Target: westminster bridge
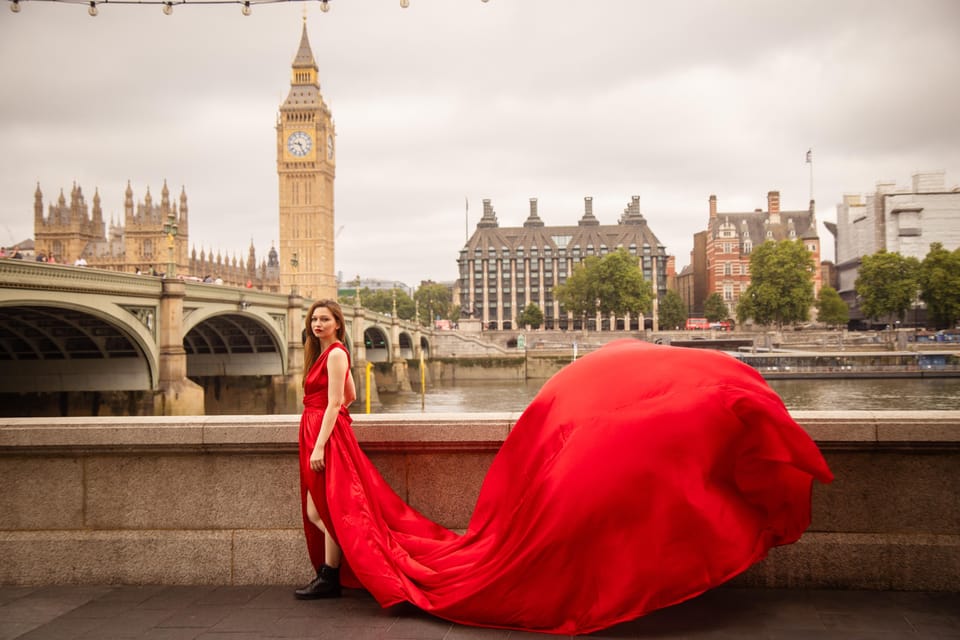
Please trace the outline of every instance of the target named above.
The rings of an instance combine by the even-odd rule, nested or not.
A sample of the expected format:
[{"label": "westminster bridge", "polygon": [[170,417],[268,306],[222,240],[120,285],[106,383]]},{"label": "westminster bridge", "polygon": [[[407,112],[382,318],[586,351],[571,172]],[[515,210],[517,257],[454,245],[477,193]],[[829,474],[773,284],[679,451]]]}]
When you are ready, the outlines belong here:
[{"label": "westminster bridge", "polygon": [[[0,361],[0,394],[47,394],[47,398],[62,397],[61,392],[141,392],[139,402],[147,404],[132,412],[165,415],[204,414],[204,388],[194,380],[215,380],[218,394],[222,380],[246,376],[270,380],[273,413],[298,413],[303,365],[302,335],[305,313],[311,301],[298,296],[70,266],[6,259],[0,261]],[[399,386],[409,385],[406,369],[408,361],[430,358],[436,332],[431,328],[359,307],[345,307],[348,343],[361,399],[365,391],[367,363],[377,364],[375,373],[398,381]],[[449,344],[454,332],[445,331],[442,340]],[[463,336],[465,343],[477,342],[475,337]]]}]

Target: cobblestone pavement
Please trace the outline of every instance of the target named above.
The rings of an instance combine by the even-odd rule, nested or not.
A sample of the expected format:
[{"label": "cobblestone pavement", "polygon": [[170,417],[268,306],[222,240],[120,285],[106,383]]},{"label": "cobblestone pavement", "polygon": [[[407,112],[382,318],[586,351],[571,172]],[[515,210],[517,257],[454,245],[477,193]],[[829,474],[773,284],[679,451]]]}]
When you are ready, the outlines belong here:
[{"label": "cobblestone pavement", "polygon": [[[406,605],[382,610],[366,592],[348,591],[342,599],[329,601],[297,601],[290,586],[61,586],[27,587],[0,586],[0,639],[96,639],[131,638],[148,640],[251,640],[265,638],[387,640],[396,639],[445,640],[558,638],[550,635],[469,627],[446,622]],[[590,635],[595,638],[750,639],[786,640],[929,639],[960,638],[960,593],[752,589],[731,587],[716,589],[690,601]]]}]

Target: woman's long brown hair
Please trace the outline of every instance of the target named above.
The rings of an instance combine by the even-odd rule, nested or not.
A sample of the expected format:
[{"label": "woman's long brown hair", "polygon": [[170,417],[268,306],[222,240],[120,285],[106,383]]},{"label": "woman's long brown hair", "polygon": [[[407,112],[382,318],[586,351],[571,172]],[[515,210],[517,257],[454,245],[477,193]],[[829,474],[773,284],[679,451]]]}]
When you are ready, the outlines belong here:
[{"label": "woman's long brown hair", "polygon": [[303,383],[304,387],[311,368],[321,354],[321,348],[319,339],[311,330],[312,315],[317,308],[324,308],[328,309],[339,326],[336,333],[337,338],[341,343],[345,343],[345,324],[343,312],[339,304],[331,299],[317,300],[310,306],[305,321],[304,344],[304,362]]}]

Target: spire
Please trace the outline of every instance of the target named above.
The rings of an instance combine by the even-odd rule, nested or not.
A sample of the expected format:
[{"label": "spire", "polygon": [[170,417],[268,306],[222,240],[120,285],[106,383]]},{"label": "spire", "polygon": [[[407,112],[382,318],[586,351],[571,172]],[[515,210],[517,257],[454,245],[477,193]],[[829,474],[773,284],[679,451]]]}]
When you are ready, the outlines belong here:
[{"label": "spire", "polygon": [[180,233],[186,235],[188,234],[188,215],[187,196],[185,192],[185,186],[181,186],[181,193],[179,197],[180,207],[179,218],[178,216]]},{"label": "spire", "polygon": [[306,24],[304,20],[300,44],[297,53],[293,62],[293,69],[311,69],[316,73],[318,69],[309,42]]},{"label": "spire", "polygon": [[166,179],[164,179],[163,185],[161,193],[161,208],[164,213],[168,212],[170,208],[169,191]]},{"label": "spire", "polygon": [[134,207],[133,192],[129,179],[125,193],[124,206],[124,217],[125,225],[129,225],[132,221],[134,214]]},{"label": "spire", "polygon": [[289,94],[281,107],[281,111],[293,109],[314,108],[323,104],[318,77],[318,68],[310,46],[305,22],[304,23],[299,47],[292,64],[291,86]]},{"label": "spire", "polygon": [[35,193],[34,214],[35,212],[35,226],[42,224],[43,220],[43,209],[42,194],[39,183],[38,181]]}]

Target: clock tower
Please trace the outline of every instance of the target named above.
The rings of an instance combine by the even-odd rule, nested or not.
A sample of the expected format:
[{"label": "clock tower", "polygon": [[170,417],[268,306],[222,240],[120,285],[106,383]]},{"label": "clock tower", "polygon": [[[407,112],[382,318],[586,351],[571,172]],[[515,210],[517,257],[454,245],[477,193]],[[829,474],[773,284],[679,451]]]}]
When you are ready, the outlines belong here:
[{"label": "clock tower", "polygon": [[310,48],[305,19],[300,44],[292,66],[291,86],[288,96],[280,107],[277,122],[277,165],[279,182],[280,262],[281,292],[293,292],[310,299],[336,298],[337,290],[334,266],[334,221],[335,133],[331,113],[320,92],[318,68]]}]

